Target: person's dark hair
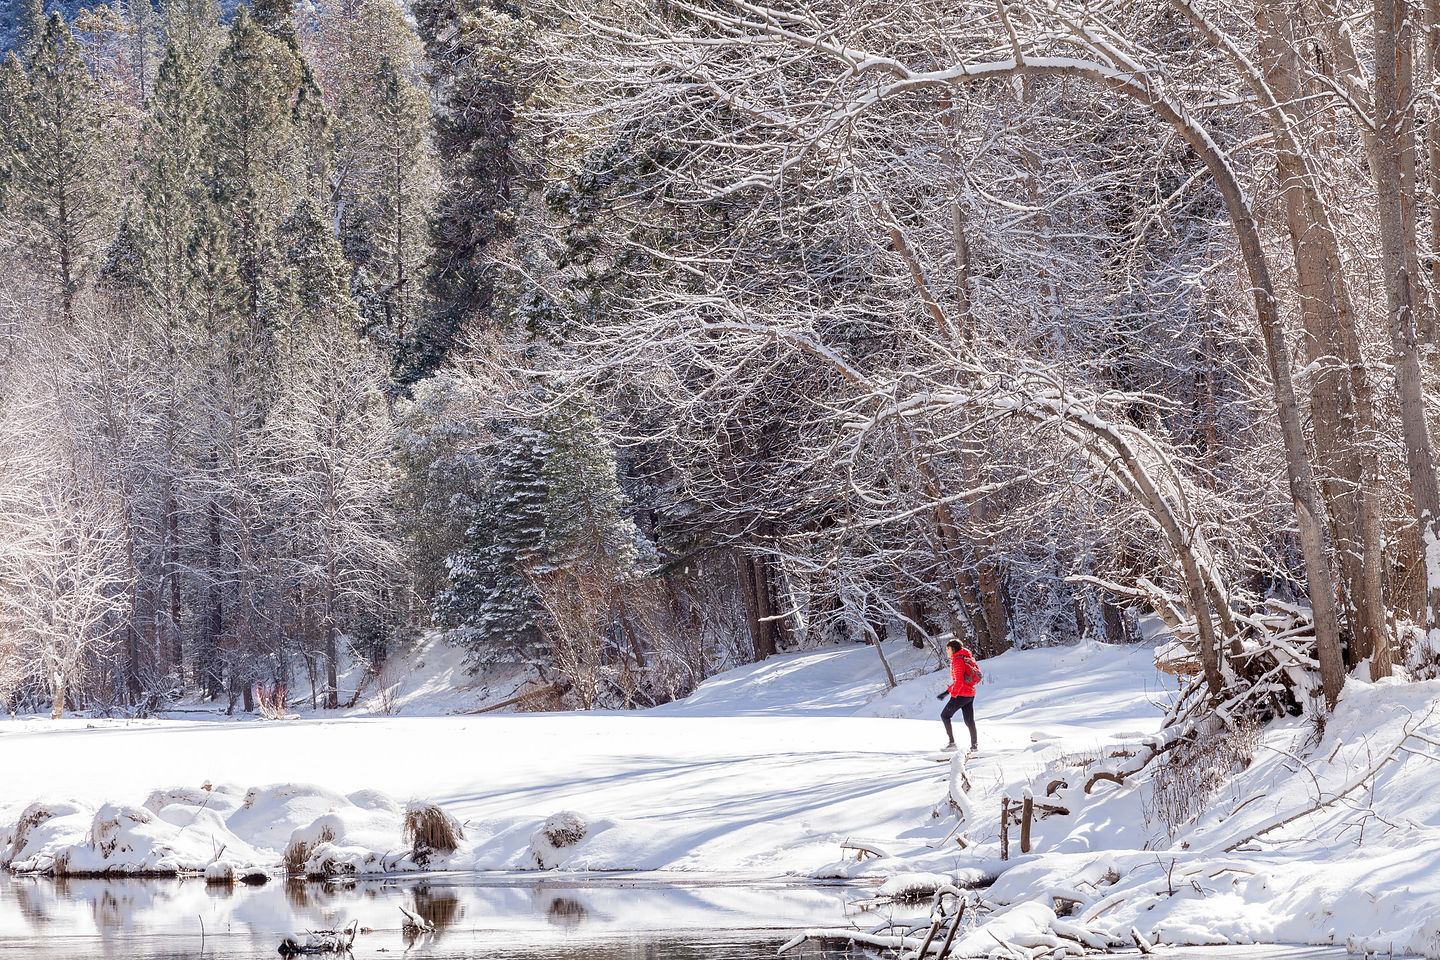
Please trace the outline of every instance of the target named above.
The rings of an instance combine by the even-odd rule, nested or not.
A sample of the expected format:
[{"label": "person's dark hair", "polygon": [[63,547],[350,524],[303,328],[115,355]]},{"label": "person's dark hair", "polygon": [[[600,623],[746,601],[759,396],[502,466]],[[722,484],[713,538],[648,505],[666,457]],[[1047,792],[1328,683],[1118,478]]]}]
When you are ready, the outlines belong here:
[{"label": "person's dark hair", "polygon": [[961,651],[963,648],[962,644],[957,640],[951,639],[946,645],[946,649],[952,654]]}]

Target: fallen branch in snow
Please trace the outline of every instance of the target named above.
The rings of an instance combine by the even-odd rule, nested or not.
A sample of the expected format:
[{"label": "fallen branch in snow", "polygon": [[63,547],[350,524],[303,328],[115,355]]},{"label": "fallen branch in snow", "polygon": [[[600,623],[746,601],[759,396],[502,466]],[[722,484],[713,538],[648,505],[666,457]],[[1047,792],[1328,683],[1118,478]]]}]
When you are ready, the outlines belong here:
[{"label": "fallen branch in snow", "polygon": [[1126,778],[1132,777],[1140,772],[1154,759],[1177,745],[1183,740],[1197,732],[1201,724],[1197,721],[1192,721],[1163,730],[1159,734],[1145,739],[1132,750],[1121,748],[1111,752],[1110,759],[1122,761],[1106,765],[1090,774],[1083,791],[1088,795],[1097,783],[1107,781],[1123,784]]},{"label": "fallen branch in snow", "polygon": [[[916,960],[927,955],[933,946],[940,925],[949,919],[949,927],[945,938],[935,955],[943,960],[949,953],[970,901],[954,887],[946,887],[936,891],[932,905],[932,914],[938,910],[939,914],[933,917],[928,932],[924,938],[907,934],[884,934],[839,928],[821,928],[802,931],[777,949],[777,954],[783,954],[807,941],[838,942],[895,950],[902,960]],[[952,914],[944,914],[942,904],[945,895],[956,895],[956,911]],[[914,952],[906,953],[913,946]]]},{"label": "fallen branch in snow", "polygon": [[1378,761],[1350,780],[1342,790],[1327,797],[1316,782],[1318,794],[1314,803],[1248,834],[1224,848],[1227,853],[1235,851],[1246,844],[1343,800],[1348,795],[1365,786],[1387,764],[1398,761],[1398,755],[1404,748],[1406,741],[1412,738],[1426,740],[1424,736],[1416,733],[1416,729],[1429,719],[1434,708],[1413,724],[1407,722],[1403,735],[1393,748]]},{"label": "fallen branch in snow", "polygon": [[401,904],[399,908],[405,918],[402,924],[402,933],[409,936],[416,936],[434,931],[434,924],[428,920]]},{"label": "fallen branch in snow", "polygon": [[827,942],[841,942],[890,949],[901,950],[913,943],[917,945],[922,942],[922,938],[903,935],[879,935],[866,933],[856,930],[828,928],[817,928],[803,931],[784,944],[777,950],[777,954],[782,954],[808,941]]},{"label": "fallen branch in snow", "polygon": [[1132,938],[1135,944],[1142,954],[1150,954],[1155,946],[1139,931],[1138,927],[1132,926],[1130,932]]},{"label": "fallen branch in snow", "polygon": [[569,686],[556,682],[543,687],[534,688],[496,703],[473,710],[460,711],[467,714],[483,714],[496,711],[540,697],[552,694],[559,697],[569,690]]},{"label": "fallen branch in snow", "polygon": [[285,937],[277,951],[283,956],[308,955],[350,952],[359,929],[359,921],[355,921],[342,930],[327,930],[309,931],[303,942],[292,936]]},{"label": "fallen branch in snow", "polygon": [[[1148,737],[1136,744],[1121,745],[1112,750],[1105,759],[1110,762],[1098,764],[1088,777],[1083,792],[1088,796],[1099,782],[1123,783],[1143,770],[1157,757],[1173,748],[1186,739],[1201,731],[1203,721],[1193,720],[1164,729],[1157,735]],[[1049,797],[1068,787],[1070,782],[1064,777],[1055,777],[1046,783],[1045,795]],[[1066,815],[1069,811],[1066,807],[1041,803],[1036,805],[1046,814]]]},{"label": "fallen branch in snow", "polygon": [[842,856],[848,852],[855,852],[857,861],[863,861],[866,857],[881,858],[889,856],[880,846],[872,841],[855,838],[848,838],[841,842]]}]

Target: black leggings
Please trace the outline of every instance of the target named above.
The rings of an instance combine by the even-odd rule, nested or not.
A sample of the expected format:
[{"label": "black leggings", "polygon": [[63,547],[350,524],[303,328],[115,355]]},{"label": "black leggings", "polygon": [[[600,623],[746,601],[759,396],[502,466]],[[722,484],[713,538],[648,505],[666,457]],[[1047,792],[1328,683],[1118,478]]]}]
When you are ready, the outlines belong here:
[{"label": "black leggings", "polygon": [[957,711],[961,712],[966,726],[970,734],[971,750],[978,748],[977,731],[974,716],[974,695],[966,697],[951,697],[946,704],[941,713],[941,718],[945,728],[949,743],[955,743],[951,720]]}]

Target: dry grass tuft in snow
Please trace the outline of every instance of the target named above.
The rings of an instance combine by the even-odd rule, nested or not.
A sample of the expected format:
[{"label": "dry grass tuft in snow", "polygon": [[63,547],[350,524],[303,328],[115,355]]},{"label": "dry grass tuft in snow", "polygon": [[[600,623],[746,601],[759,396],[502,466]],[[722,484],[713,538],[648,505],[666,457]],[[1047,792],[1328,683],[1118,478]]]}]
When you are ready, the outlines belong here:
[{"label": "dry grass tuft in snow", "polygon": [[572,811],[561,811],[549,817],[534,834],[531,839],[530,861],[537,869],[552,869],[559,866],[564,857],[561,851],[576,845],[589,834],[590,826],[583,817]]},{"label": "dry grass tuft in snow", "polygon": [[416,856],[431,852],[454,853],[464,836],[461,824],[435,804],[412,800],[406,807],[403,822],[403,838],[411,844]]},{"label": "dry grass tuft in snow", "polygon": [[318,845],[335,841],[338,836],[335,826],[326,819],[322,818],[309,828],[298,829],[294,832],[285,849],[283,856],[283,863],[288,875],[301,875],[305,873],[306,865],[315,849]]}]

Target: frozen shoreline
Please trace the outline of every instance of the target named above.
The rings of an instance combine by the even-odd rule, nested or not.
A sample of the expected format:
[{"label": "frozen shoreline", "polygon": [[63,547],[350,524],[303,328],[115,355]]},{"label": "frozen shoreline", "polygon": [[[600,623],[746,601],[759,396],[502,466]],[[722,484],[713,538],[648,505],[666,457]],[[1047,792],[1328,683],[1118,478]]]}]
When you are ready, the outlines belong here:
[{"label": "frozen shoreline", "polygon": [[[1260,733],[1249,768],[1223,782],[1204,813],[1168,835],[1149,776],[1084,792],[1073,783],[1063,798],[1069,814],[1037,820],[1034,852],[999,860],[999,802],[1050,780],[1076,758],[1120,751],[1157,731],[1165,693],[1147,649],[1089,645],[1064,650],[1016,651],[987,663],[979,710],[983,753],[968,764],[970,820],[956,829],[948,767],[927,758],[941,737],[934,694],[944,683],[919,652],[894,644],[886,651],[906,682],[885,692],[872,649],[853,647],[786,656],[719,676],[689,700],[641,713],[311,719],[274,723],[43,721],[0,723],[0,751],[12,771],[45,771],[0,782],[0,846],[14,866],[44,867],[60,856],[68,869],[204,868],[214,861],[273,870],[297,838],[306,842],[304,869],[319,876],[445,869],[480,878],[489,871],[569,882],[597,871],[628,871],[618,884],[661,876],[753,886],[763,878],[969,881],[999,877],[982,895],[994,908],[991,933],[1038,950],[1074,920],[1118,943],[1134,929],[1163,944],[1256,943],[1349,944],[1357,950],[1440,955],[1440,862],[1440,761],[1429,755],[1440,728],[1431,711],[1440,682],[1375,686],[1355,681],[1322,733],[1306,719],[1278,721]],[[406,800],[433,802],[465,825],[458,849],[418,864],[401,829]],[[15,828],[29,803],[48,795],[54,808],[16,843]],[[859,838],[885,855],[857,862],[842,845]],[[564,844],[544,835],[547,821],[580,834]],[[990,953],[994,942],[962,944],[971,956]]]}]

